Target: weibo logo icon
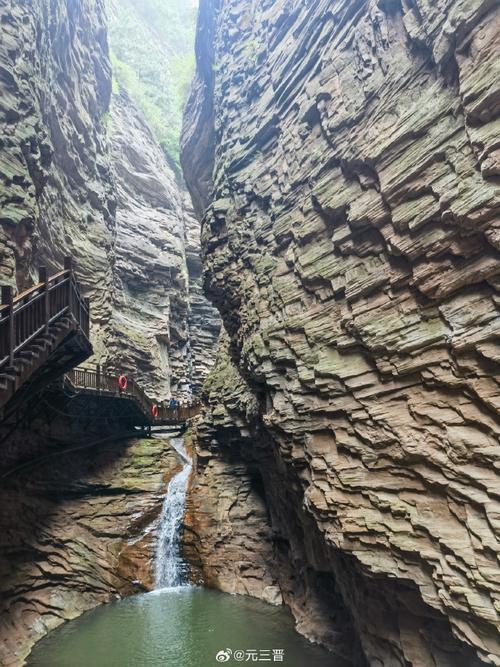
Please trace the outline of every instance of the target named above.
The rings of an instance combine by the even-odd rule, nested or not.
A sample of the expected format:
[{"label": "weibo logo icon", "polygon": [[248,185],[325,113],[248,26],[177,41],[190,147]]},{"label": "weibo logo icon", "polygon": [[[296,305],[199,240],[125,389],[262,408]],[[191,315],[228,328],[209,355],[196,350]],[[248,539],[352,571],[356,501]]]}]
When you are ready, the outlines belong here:
[{"label": "weibo logo icon", "polygon": [[232,653],[231,649],[225,649],[227,650],[222,650],[217,653],[216,656],[216,660],[221,663],[228,662],[231,658]]}]

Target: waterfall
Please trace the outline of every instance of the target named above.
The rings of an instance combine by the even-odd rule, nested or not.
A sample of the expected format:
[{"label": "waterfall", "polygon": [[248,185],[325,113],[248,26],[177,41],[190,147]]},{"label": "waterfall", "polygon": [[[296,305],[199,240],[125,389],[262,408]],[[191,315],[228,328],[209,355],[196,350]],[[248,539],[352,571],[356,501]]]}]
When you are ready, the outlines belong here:
[{"label": "waterfall", "polygon": [[185,567],[181,555],[181,528],[185,509],[185,505],[188,482],[192,464],[186,452],[182,438],[172,438],[171,443],[184,462],[184,468],[171,479],[164,501],[160,521],[159,534],[155,557],[155,589],[187,585]]}]

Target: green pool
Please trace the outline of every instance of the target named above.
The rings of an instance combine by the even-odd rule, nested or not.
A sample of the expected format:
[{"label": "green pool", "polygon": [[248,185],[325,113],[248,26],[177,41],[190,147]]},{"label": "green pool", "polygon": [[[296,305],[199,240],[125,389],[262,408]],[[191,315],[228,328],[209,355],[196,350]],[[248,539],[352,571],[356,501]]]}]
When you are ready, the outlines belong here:
[{"label": "green pool", "polygon": [[271,606],[251,598],[229,595],[201,588],[183,587],[156,591],[100,607],[55,630],[36,645],[27,661],[28,667],[206,667],[221,664],[283,665],[287,667],[345,667],[344,663],[319,647],[311,644],[295,632],[292,617],[286,608]]}]

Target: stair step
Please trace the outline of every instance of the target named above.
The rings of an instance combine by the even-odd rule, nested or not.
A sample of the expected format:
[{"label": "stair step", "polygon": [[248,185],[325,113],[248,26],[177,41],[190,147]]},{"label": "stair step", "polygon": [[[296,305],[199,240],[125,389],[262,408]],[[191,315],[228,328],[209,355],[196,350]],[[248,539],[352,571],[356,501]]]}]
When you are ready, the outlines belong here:
[{"label": "stair step", "polygon": [[20,357],[23,357],[29,359],[38,359],[40,355],[36,352],[34,350],[28,349],[26,350],[22,350],[19,354]]},{"label": "stair step", "polygon": [[69,327],[69,323],[61,323],[52,327],[51,326],[51,331],[53,331],[57,333],[60,333],[68,329]]},{"label": "stair step", "polygon": [[39,340],[36,342],[31,344],[29,349],[38,352],[45,352],[49,346],[47,342],[45,341]]}]

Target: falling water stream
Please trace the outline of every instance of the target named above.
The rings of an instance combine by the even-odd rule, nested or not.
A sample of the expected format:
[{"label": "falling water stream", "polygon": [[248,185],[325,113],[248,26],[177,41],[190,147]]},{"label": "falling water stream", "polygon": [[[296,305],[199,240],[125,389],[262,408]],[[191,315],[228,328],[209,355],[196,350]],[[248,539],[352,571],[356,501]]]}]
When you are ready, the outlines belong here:
[{"label": "falling water stream", "polygon": [[184,464],[183,469],[171,479],[164,501],[160,520],[159,533],[155,557],[155,589],[176,587],[186,585],[186,577],[185,568],[181,554],[181,530],[185,507],[187,488],[192,465],[185,449],[183,438],[178,437],[170,440],[172,445],[183,460]]},{"label": "falling water stream", "polygon": [[181,555],[181,532],[189,477],[192,465],[181,438],[172,438],[170,442],[184,462],[183,469],[171,479],[163,504],[155,560],[155,591],[108,604],[91,611],[51,632],[35,646],[26,663],[28,667],[154,667],[211,667],[223,662],[234,665],[244,661],[278,663],[288,667],[348,667],[343,660],[308,642],[295,632],[292,616],[286,608],[272,606],[261,601],[243,596],[235,596],[188,585],[185,568]]}]

